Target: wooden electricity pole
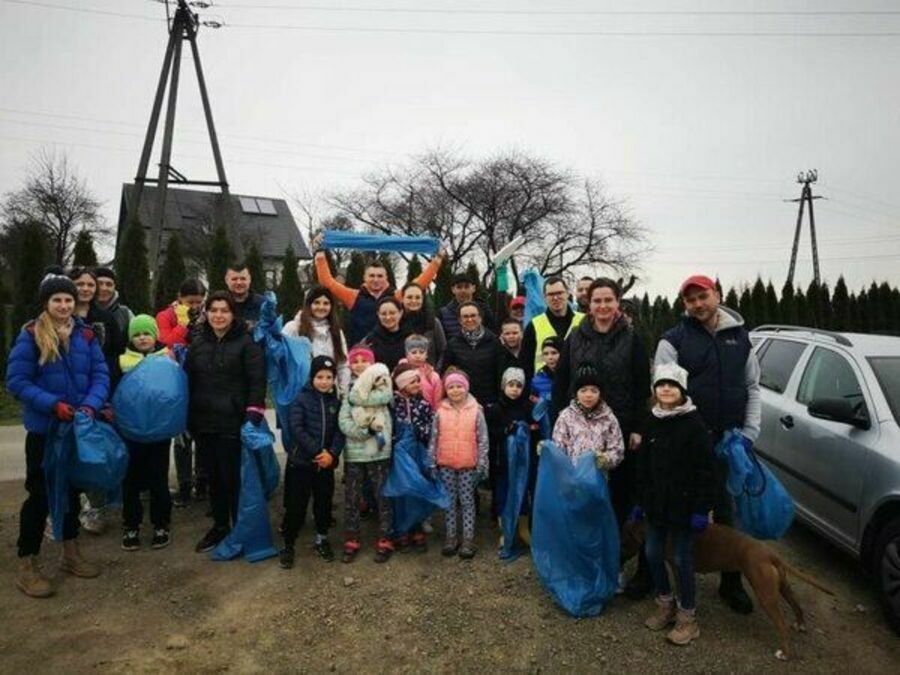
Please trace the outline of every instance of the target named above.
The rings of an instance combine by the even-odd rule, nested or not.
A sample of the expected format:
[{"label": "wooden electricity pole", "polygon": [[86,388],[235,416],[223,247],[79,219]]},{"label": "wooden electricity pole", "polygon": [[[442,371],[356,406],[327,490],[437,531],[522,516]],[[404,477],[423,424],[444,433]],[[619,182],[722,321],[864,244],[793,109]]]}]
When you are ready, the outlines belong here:
[{"label": "wooden electricity pole", "polygon": [[797,182],[803,185],[800,198],[788,200],[795,203],[799,202],[799,206],[788,275],[787,283],[793,284],[804,212],[804,208],[808,203],[813,266],[813,278],[817,286],[821,282],[813,205],[813,201],[822,197],[812,195],[811,185],[817,181],[817,170],[813,169],[805,172],[799,172]]}]

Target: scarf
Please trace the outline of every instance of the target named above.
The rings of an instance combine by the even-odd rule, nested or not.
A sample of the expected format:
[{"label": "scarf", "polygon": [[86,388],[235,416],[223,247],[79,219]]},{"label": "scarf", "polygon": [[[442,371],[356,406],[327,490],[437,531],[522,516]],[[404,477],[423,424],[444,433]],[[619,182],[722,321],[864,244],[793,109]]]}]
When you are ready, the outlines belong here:
[{"label": "scarf", "polygon": [[485,329],[483,325],[474,331],[467,331],[461,328],[461,336],[473,347],[485,336]]},{"label": "scarf", "polygon": [[680,405],[672,409],[664,409],[659,406],[659,404],[655,404],[652,409],[652,413],[656,418],[663,419],[677,416],[689,413],[697,409],[696,407],[688,396],[685,401]]}]

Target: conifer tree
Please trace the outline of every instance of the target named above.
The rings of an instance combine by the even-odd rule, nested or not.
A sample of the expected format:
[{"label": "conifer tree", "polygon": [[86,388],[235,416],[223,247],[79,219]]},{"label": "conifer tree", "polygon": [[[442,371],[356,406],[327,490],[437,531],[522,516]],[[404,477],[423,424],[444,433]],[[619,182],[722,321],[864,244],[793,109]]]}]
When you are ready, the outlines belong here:
[{"label": "conifer tree", "polygon": [[176,299],[180,285],[187,277],[187,273],[180,238],[177,232],[173,232],[167,241],[165,255],[162,267],[156,281],[154,291],[154,309],[159,310]]},{"label": "conifer tree", "polygon": [[416,279],[422,272],[423,268],[422,264],[418,256],[414,255],[409,262],[407,266],[407,271],[406,282],[409,283]]},{"label": "conifer tree", "polygon": [[50,258],[47,248],[45,235],[40,224],[36,223],[26,224],[21,243],[21,247],[16,256],[18,263],[13,285],[14,297],[14,326],[19,327],[37,315],[38,303],[38,290]]},{"label": "conifer tree", "polygon": [[365,269],[367,262],[366,256],[361,252],[357,251],[353,251],[350,256],[350,260],[345,273],[345,285],[354,288],[359,288],[362,284]]},{"label": "conifer tree", "polygon": [[78,234],[73,249],[73,256],[72,263],[74,267],[96,267],[98,264],[98,258],[95,250],[91,233],[87,230],[81,230]]},{"label": "conifer tree", "polygon": [[291,245],[286,248],[282,264],[281,281],[277,289],[278,308],[282,315],[287,320],[293,319],[303,303],[303,291],[298,272],[298,259]]},{"label": "conifer tree", "polygon": [[266,291],[266,279],[261,252],[256,241],[252,241],[247,251],[244,263],[251,277],[250,292],[261,294]]},{"label": "conifer tree", "polygon": [[811,326],[811,319],[807,300],[802,290],[798,289],[797,290],[794,297],[794,301],[796,308],[796,314],[797,318],[796,325],[805,326]]},{"label": "conifer tree", "polygon": [[136,314],[151,312],[150,281],[148,255],[143,225],[135,218],[127,227],[120,247],[118,251],[116,263],[118,279],[117,287],[122,303],[131,309]]},{"label": "conifer tree", "polygon": [[750,329],[756,325],[756,320],[754,312],[751,292],[749,288],[745,286],[739,298],[739,312],[743,318],[747,328]]},{"label": "conifer tree", "polygon": [[840,276],[836,282],[831,302],[832,306],[832,325],[835,330],[842,331],[853,331],[853,326],[850,309],[850,300],[844,276]]},{"label": "conifer tree", "polygon": [[809,283],[806,293],[807,325],[813,327],[823,327],[822,301],[821,286],[814,280]]},{"label": "conifer tree", "polygon": [[774,287],[770,279],[765,288],[766,304],[766,311],[765,315],[767,323],[773,323],[778,324],[782,322],[778,298]]},{"label": "conifer tree", "polygon": [[797,310],[795,292],[793,285],[789,280],[784,285],[782,289],[780,304],[780,312],[783,322],[788,325],[799,325],[799,320]]},{"label": "conifer tree", "polygon": [[725,297],[724,303],[726,307],[737,311],[739,308],[739,298],[737,293],[734,287],[731,287]]},{"label": "conifer tree", "polygon": [[751,288],[751,302],[753,318],[754,318],[753,326],[759,326],[770,322],[767,316],[767,311],[766,289],[759,275]]},{"label": "conifer tree", "polygon": [[219,225],[214,229],[210,250],[209,258],[207,262],[207,279],[210,292],[226,289],[225,278],[228,266],[234,262],[234,253],[228,238],[227,231],[223,225]]},{"label": "conifer tree", "polygon": [[833,329],[834,320],[833,317],[833,310],[830,290],[827,284],[824,283],[819,286],[819,294],[820,298],[819,302],[820,310],[820,327],[828,329]]},{"label": "conifer tree", "polygon": [[450,284],[453,274],[451,266],[447,260],[439,269],[436,277],[433,298],[434,304],[436,308],[442,307],[452,299],[451,284]]}]

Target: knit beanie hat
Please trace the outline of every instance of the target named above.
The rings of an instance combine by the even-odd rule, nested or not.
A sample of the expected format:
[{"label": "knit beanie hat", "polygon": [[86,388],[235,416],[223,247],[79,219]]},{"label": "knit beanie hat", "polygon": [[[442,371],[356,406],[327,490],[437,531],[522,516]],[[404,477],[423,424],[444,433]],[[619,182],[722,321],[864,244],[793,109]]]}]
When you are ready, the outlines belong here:
[{"label": "knit beanie hat", "polygon": [[418,334],[410,334],[405,340],[404,346],[407,354],[413,350],[417,349],[427,351],[429,347],[429,339],[425,336]]},{"label": "knit beanie hat", "polygon": [[563,340],[559,336],[550,336],[543,340],[541,344],[541,352],[545,348],[550,347],[561,353],[563,348]]},{"label": "knit beanie hat", "polygon": [[148,334],[152,336],[154,340],[158,338],[158,327],[156,321],[152,316],[145,314],[139,314],[132,318],[128,326],[128,339],[130,340],[139,334]]},{"label": "knit beanie hat", "polygon": [[77,300],[77,289],[73,281],[63,275],[50,273],[45,276],[42,281],[39,288],[39,299],[42,306],[46,305],[50,298],[57,293],[65,293]]},{"label": "knit beanie hat", "polygon": [[333,358],[325,355],[320,355],[312,359],[310,370],[310,380],[315,377],[318,372],[322,370],[329,370],[333,376],[337,377],[337,367]]},{"label": "knit beanie hat", "polygon": [[681,389],[682,393],[686,395],[687,390],[688,372],[676,363],[664,363],[655,367],[653,375],[653,385],[654,389],[660,382],[671,382],[677,385]]},{"label": "knit beanie hat", "polygon": [[375,362],[375,356],[373,351],[366,345],[358,344],[350,349],[347,356],[348,362],[351,364],[355,362],[357,358],[361,357],[365,359],[367,363],[374,364]]},{"label": "knit beanie hat", "polygon": [[599,372],[592,365],[586,364],[579,367],[576,373],[573,389],[576,393],[581,388],[587,386],[594,386],[602,391],[603,388]]},{"label": "knit beanie hat", "polygon": [[513,382],[517,382],[524,387],[526,379],[524,370],[517,367],[508,367],[503,373],[501,379],[501,389],[505,389],[508,383]]},{"label": "knit beanie hat", "polygon": [[445,375],[443,380],[444,388],[446,389],[453,385],[461,385],[468,393],[469,389],[469,379],[463,371],[453,370]]},{"label": "knit beanie hat", "polygon": [[419,375],[418,369],[414,366],[408,363],[400,363],[395,368],[392,374],[397,390],[402,390],[420,376]]},{"label": "knit beanie hat", "polygon": [[97,278],[106,278],[110,279],[115,283],[117,283],[117,277],[115,273],[111,268],[107,267],[94,267],[94,273]]}]

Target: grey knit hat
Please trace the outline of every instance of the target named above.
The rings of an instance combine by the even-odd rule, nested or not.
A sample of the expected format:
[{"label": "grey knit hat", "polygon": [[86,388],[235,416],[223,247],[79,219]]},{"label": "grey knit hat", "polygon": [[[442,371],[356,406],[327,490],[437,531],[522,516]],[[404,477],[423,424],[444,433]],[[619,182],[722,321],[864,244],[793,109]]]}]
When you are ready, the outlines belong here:
[{"label": "grey knit hat", "polygon": [[516,367],[508,367],[503,373],[501,379],[501,389],[504,389],[509,382],[518,382],[524,387],[526,380],[525,373],[523,369]]},{"label": "grey knit hat", "polygon": [[426,336],[419,334],[411,334],[406,338],[404,344],[406,354],[415,349],[427,351],[429,347],[429,340]]}]

